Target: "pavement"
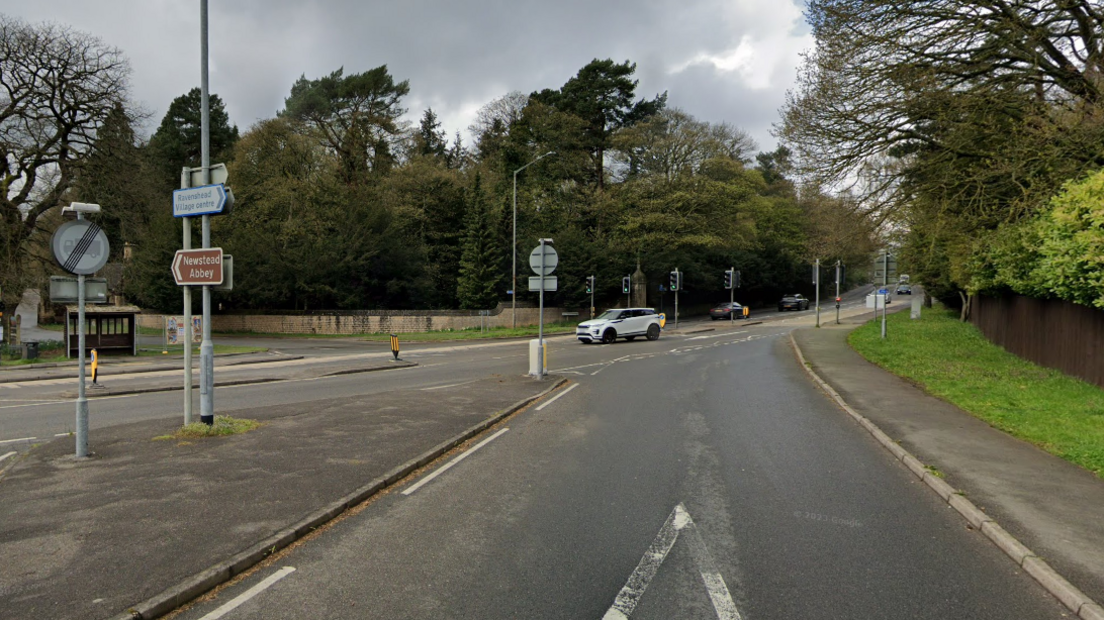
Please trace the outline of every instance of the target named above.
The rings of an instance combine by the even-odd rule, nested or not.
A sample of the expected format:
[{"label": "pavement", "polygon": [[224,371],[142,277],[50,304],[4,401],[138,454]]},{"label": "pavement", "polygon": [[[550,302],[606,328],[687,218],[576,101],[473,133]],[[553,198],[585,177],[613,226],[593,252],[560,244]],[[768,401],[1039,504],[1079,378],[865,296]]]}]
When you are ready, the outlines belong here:
[{"label": "pavement", "polygon": [[[493,376],[439,393],[416,389],[334,399],[237,411],[234,416],[262,421],[260,429],[234,436],[187,440],[163,438],[179,429],[179,418],[125,424],[97,430],[91,459],[75,460],[73,439],[65,436],[20,455],[0,458],[0,618],[155,618],[228,580],[376,494],[385,493],[396,483],[560,386],[562,379],[539,382],[519,376]],[[871,317],[866,316],[794,331],[793,341],[814,377],[853,416],[892,452],[964,516],[963,527],[979,528],[1082,618],[1104,618],[1104,612],[1094,602],[1104,597],[1104,480],[999,431],[862,359],[845,343],[849,331]]]},{"label": "pavement", "polygon": [[981,530],[1013,560],[1082,618],[1104,618],[1104,611],[1098,604],[1104,597],[1104,482],[1090,472],[994,428],[979,419],[866,361],[847,344],[847,334],[868,319],[868,315],[814,329],[800,329],[793,332],[793,341],[811,371],[825,383],[830,394],[893,453],[965,517],[970,526]]}]

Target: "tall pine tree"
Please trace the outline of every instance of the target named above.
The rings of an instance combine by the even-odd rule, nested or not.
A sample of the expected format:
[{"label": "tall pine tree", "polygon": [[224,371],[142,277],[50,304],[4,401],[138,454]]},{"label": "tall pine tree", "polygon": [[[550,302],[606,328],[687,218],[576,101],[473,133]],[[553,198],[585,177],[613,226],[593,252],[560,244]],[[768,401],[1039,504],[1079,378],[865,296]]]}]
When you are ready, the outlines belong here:
[{"label": "tall pine tree", "polygon": [[480,174],[477,174],[467,199],[464,238],[457,289],[457,295],[461,309],[484,309],[496,306],[499,300],[499,291],[501,283],[501,271],[500,266],[501,252],[496,243],[496,235],[482,190]]}]

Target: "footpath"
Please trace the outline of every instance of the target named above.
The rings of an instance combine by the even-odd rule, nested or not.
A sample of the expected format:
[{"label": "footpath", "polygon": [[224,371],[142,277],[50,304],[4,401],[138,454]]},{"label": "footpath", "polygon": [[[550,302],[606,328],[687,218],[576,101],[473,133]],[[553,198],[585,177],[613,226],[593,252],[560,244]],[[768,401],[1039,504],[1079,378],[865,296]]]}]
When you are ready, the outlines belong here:
[{"label": "footpath", "polygon": [[184,441],[160,438],[179,429],[179,419],[147,421],[97,430],[90,459],[75,460],[73,438],[63,437],[30,451],[0,474],[0,618],[88,619],[93,618],[155,618],[224,582],[396,482],[562,384],[562,380],[537,381],[520,377],[494,377],[442,391],[405,390],[297,404],[235,411],[234,416],[262,421],[262,427],[244,434]]},{"label": "footpath", "polygon": [[871,318],[869,314],[817,329],[804,328],[793,332],[793,342],[809,367],[854,413],[870,422],[863,423],[883,444],[965,517],[969,526],[994,541],[1021,567],[1083,619],[1104,619],[1104,610],[1096,604],[1104,600],[1104,482],[1091,473],[994,428],[954,406],[925,393],[922,389],[866,361],[846,343],[849,332]]}]

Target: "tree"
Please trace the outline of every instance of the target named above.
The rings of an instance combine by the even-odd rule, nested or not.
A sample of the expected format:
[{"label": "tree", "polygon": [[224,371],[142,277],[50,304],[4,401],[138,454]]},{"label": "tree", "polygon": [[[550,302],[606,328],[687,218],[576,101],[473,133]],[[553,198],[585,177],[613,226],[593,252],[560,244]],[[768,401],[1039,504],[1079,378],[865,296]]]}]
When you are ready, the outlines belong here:
[{"label": "tree", "polygon": [[435,157],[443,159],[448,148],[446,134],[441,128],[441,124],[432,108],[427,108],[424,112],[415,137],[415,155]]},{"label": "tree", "polygon": [[669,181],[684,175],[694,175],[705,160],[720,157],[725,157],[738,161],[746,161],[748,155],[755,147],[753,140],[744,132],[724,123],[716,125],[694,119],[691,115],[678,108],[668,108],[637,124],[624,128],[615,134],[611,144],[617,151],[617,157],[627,168],[628,176],[643,175],[658,175]]},{"label": "tree", "polygon": [[495,236],[482,188],[480,175],[477,175],[467,201],[463,250],[461,255],[457,294],[462,309],[484,309],[493,307],[498,303],[501,284],[499,263],[500,249],[494,243]]},{"label": "tree", "polygon": [[315,131],[318,140],[336,153],[342,164],[343,175],[347,182],[352,182],[366,173],[386,173],[395,163],[394,144],[403,134],[399,120],[406,110],[401,107],[401,99],[409,93],[409,81],[395,82],[385,64],[365,72],[345,76],[342,67],[327,76],[310,81],[304,75],[296,81],[280,115],[304,123]]},{"label": "tree", "polygon": [[145,151],[136,144],[131,118],[121,104],[115,104],[98,132],[88,157],[80,166],[74,190],[79,201],[100,204],[103,212],[90,217],[103,228],[111,243],[112,257],[117,260],[122,257],[124,242],[136,243],[146,235],[152,209],[158,207],[168,210],[166,197],[155,180],[156,174]]},{"label": "tree", "polygon": [[32,25],[0,15],[0,282],[8,305],[13,308],[26,284],[29,248],[34,239],[44,234],[44,215],[67,201],[80,167],[90,155],[97,133],[116,107],[126,101],[130,69],[121,52],[90,35],[51,24]]},{"label": "tree", "polygon": [[638,82],[630,78],[635,72],[636,64],[626,61],[618,65],[609,59],[603,60],[596,59],[586,65],[559,90],[546,89],[532,94],[530,98],[576,116],[584,120],[583,141],[584,147],[590,152],[592,160],[592,179],[599,189],[604,187],[605,166],[604,153],[610,148],[613,134],[621,128],[630,126],[659,112],[666,106],[666,92],[649,101],[641,100],[633,101]]},{"label": "tree", "polygon": [[[178,188],[182,167],[197,167],[201,165],[202,153],[202,92],[200,88],[192,88],[189,92],[174,99],[170,105],[157,130],[150,139],[149,147],[162,183],[173,189]],[[231,125],[223,102],[217,94],[209,94],[209,140],[211,163],[219,163],[228,157],[239,136],[238,127]]]}]

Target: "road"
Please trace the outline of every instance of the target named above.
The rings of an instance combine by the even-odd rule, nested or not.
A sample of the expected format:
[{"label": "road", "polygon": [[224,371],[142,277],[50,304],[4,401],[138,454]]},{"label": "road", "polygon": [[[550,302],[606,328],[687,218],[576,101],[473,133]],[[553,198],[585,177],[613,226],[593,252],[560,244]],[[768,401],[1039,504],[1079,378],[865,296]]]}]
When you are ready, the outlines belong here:
[{"label": "road", "polygon": [[[811,322],[797,313],[752,326],[607,346],[558,345],[554,370],[572,379],[556,398],[523,412],[472,449],[382,497],[208,601],[179,613],[181,620],[329,618],[938,618],[1025,619],[1069,617],[1064,608],[932,493],[809,383],[793,356],[786,337],[794,325]],[[393,372],[387,380],[445,390],[465,372],[490,372],[524,363],[522,346],[506,344],[463,352],[424,350],[425,369]],[[375,389],[369,374],[360,389]]]},{"label": "road", "polygon": [[[266,377],[280,377],[278,382],[220,387],[215,390],[216,413],[232,415],[234,410],[280,403],[309,402],[322,399],[400,389],[437,387],[476,380],[491,374],[524,374],[528,369],[528,340],[503,340],[473,343],[407,343],[402,345],[402,359],[418,363],[418,367],[378,373],[326,376],[366,360],[378,362],[392,358],[388,344],[353,340],[256,338],[239,338],[227,342],[269,347],[276,352],[305,357],[297,360],[221,368],[216,372],[216,382],[250,380]],[[76,379],[64,377],[38,381],[2,382],[5,376],[0,374],[0,454],[7,450],[21,450],[50,438],[72,432],[76,415],[72,397],[77,385]],[[90,398],[90,429],[143,420],[183,415],[183,391]],[[611,347],[578,345],[573,336],[550,337],[550,367],[553,371],[586,364],[606,364],[639,343],[619,343]],[[144,387],[176,379],[182,385],[182,370],[126,375],[105,367],[103,382],[114,387]],[[814,310],[780,313],[772,311],[757,312],[753,319],[768,325],[790,325],[809,321]],[[743,322],[710,321],[707,316],[681,321],[680,332],[712,328],[720,330],[742,329]],[[861,311],[861,299],[849,299],[844,305],[845,314]],[[198,416],[199,398],[197,389],[193,394],[193,411]],[[662,337],[663,343],[683,337]],[[198,371],[192,379],[198,382]]]}]

